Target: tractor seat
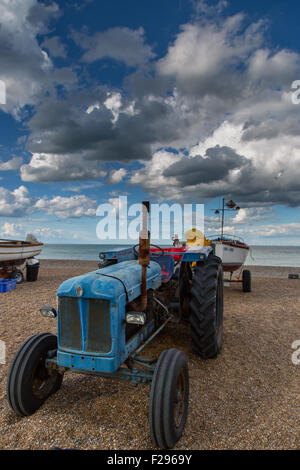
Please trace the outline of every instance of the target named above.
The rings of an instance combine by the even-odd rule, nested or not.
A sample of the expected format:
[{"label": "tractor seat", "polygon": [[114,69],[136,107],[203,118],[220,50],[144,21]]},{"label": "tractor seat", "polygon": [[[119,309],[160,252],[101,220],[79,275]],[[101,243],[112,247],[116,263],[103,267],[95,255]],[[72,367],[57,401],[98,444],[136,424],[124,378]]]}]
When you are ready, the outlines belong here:
[{"label": "tractor seat", "polygon": [[161,268],[162,278],[162,283],[167,283],[171,278],[174,272],[174,263],[175,265],[174,259],[172,256],[166,255],[159,256],[151,254],[150,258],[153,262],[154,261],[159,264]]}]

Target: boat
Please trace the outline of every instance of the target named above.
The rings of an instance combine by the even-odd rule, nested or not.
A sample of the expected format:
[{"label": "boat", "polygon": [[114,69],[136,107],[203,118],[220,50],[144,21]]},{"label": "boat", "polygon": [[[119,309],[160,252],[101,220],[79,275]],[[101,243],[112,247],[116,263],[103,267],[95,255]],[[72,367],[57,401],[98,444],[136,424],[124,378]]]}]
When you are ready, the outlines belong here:
[{"label": "boat", "polygon": [[244,241],[242,238],[234,235],[229,235],[224,233],[224,221],[225,211],[238,211],[240,208],[234,201],[230,200],[227,203],[223,197],[222,202],[222,209],[216,209],[214,214],[218,214],[222,213],[221,234],[209,237],[211,245],[213,246],[215,255],[221,258],[223,267],[223,271],[232,273],[243,266],[247,258],[250,248]]},{"label": "boat", "polygon": [[[165,248],[164,251],[174,251],[175,248],[178,254],[176,259],[174,255],[175,261],[179,261],[181,257],[178,252],[184,252],[190,247],[211,245],[213,247],[214,253],[217,256],[222,260],[223,271],[232,273],[240,269],[244,264],[247,258],[250,248],[240,236],[230,235],[224,233],[224,221],[225,211],[237,211],[240,209],[235,202],[231,200],[226,203],[223,197],[222,204],[222,209],[216,209],[214,213],[218,214],[222,213],[221,233],[217,235],[213,235],[206,238],[204,234],[195,228],[193,228],[185,232],[186,242],[181,242],[176,235],[172,238],[174,248]],[[154,249],[150,251],[158,251]]]},{"label": "boat", "polygon": [[24,241],[20,240],[16,240],[0,239],[0,266],[3,266],[7,264],[22,264],[28,259],[33,258],[37,256],[41,253],[43,247],[43,243],[37,241],[36,238],[31,235]]},{"label": "boat", "polygon": [[214,247],[214,254],[222,259],[223,271],[228,272],[233,272],[241,268],[244,264],[248,255],[250,248],[243,240],[242,238],[232,235],[228,235],[224,234],[216,238],[210,238],[211,245]]}]

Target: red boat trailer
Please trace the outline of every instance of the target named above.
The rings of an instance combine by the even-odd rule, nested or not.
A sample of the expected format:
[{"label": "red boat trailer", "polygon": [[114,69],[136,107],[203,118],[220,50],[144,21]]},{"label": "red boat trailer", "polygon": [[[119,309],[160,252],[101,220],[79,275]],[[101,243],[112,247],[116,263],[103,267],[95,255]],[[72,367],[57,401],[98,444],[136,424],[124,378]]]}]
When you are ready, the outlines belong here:
[{"label": "red boat trailer", "polygon": [[0,264],[0,279],[17,279],[17,283],[19,283],[23,282],[24,278],[23,270],[24,270],[27,258],[23,259],[22,259],[7,261],[1,261]]}]

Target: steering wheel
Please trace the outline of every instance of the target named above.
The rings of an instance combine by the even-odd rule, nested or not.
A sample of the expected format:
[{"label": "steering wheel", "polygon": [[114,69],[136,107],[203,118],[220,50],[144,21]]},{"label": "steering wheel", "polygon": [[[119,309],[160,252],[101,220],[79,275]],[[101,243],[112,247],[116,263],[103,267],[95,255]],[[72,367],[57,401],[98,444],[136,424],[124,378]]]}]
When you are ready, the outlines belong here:
[{"label": "steering wheel", "polygon": [[[151,256],[155,256],[160,257],[164,255],[164,251],[160,246],[152,244],[150,244],[150,247],[154,247],[159,249],[160,251],[158,253],[154,252],[150,252]],[[139,248],[139,244],[135,244],[137,245],[134,245],[133,250],[136,257],[140,256],[139,255],[137,248],[138,246]]]}]

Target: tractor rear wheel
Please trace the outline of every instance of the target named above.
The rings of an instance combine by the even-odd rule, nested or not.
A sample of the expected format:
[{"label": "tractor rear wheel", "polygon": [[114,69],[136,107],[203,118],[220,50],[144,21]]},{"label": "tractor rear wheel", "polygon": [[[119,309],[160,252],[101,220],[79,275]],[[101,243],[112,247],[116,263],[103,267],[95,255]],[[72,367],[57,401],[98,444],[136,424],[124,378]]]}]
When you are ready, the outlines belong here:
[{"label": "tractor rear wheel", "polygon": [[206,261],[198,264],[194,272],[193,280],[191,289],[190,312],[190,324],[192,344],[194,352],[204,359],[216,358],[219,353],[222,345],[223,327],[223,272],[221,259],[211,254]]},{"label": "tractor rear wheel", "polygon": [[242,274],[242,278],[243,292],[251,292],[251,272],[248,270],[244,270]]},{"label": "tractor rear wheel", "polygon": [[171,449],[181,437],[186,422],[188,410],[188,406],[189,384],[187,359],[184,353],[176,349],[167,349],[161,354],[158,360],[152,380],[149,408],[149,421],[152,441],[157,446],[163,449]]},{"label": "tractor rear wheel", "polygon": [[57,336],[48,333],[34,335],[27,339],[16,354],[9,371],[7,385],[7,396],[8,402],[13,411],[22,416],[27,416],[32,414],[43,404],[46,399],[60,388],[64,376],[55,371],[50,370],[46,367],[45,362],[48,352],[57,349]]}]

